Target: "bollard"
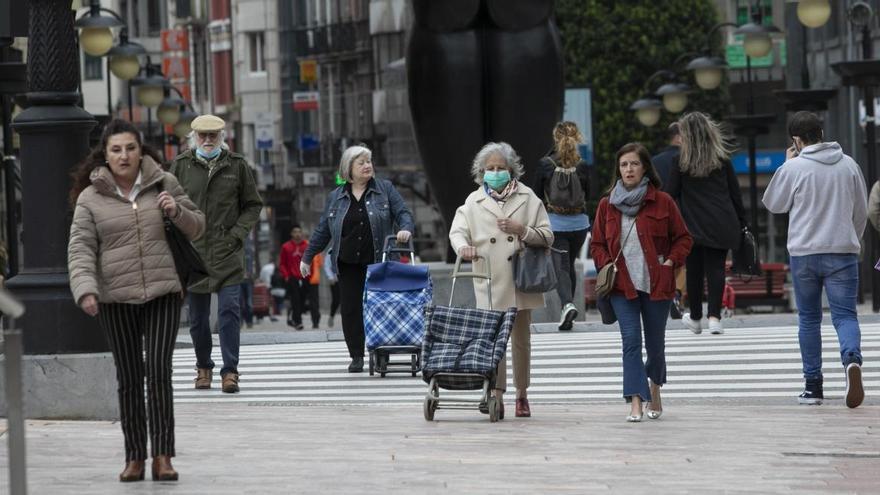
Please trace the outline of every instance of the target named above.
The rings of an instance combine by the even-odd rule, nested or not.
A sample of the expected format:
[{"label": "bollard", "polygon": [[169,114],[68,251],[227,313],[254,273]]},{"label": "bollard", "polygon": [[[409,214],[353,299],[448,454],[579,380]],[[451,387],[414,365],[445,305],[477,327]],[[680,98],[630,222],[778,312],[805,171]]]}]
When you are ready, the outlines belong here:
[{"label": "bollard", "polygon": [[23,416],[22,371],[22,331],[15,328],[15,318],[20,317],[24,312],[24,305],[4,289],[0,288],[0,311],[5,315],[6,323],[4,330],[6,392],[8,431],[9,479],[10,494],[15,495],[26,495],[26,490],[25,429]]}]

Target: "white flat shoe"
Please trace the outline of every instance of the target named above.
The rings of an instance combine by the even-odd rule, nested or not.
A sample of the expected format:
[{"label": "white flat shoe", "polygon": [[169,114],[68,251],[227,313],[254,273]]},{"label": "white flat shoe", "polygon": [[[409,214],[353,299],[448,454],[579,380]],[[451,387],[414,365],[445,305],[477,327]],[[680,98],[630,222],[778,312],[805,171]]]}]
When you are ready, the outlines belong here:
[{"label": "white flat shoe", "polygon": [[649,409],[646,413],[649,419],[659,419],[661,416],[663,411],[661,410],[657,411]]},{"label": "white flat shoe", "polygon": [[695,334],[702,334],[702,320],[694,320],[690,318],[690,313],[685,313],[682,317],[681,321],[685,327],[690,330]]},{"label": "white flat shoe", "polygon": [[716,335],[720,335],[724,333],[723,325],[720,320],[709,319],[709,329],[710,333]]},{"label": "white flat shoe", "polygon": [[641,414],[637,415],[629,415],[626,417],[626,421],[632,423],[637,422],[641,422],[643,416],[644,415]]}]

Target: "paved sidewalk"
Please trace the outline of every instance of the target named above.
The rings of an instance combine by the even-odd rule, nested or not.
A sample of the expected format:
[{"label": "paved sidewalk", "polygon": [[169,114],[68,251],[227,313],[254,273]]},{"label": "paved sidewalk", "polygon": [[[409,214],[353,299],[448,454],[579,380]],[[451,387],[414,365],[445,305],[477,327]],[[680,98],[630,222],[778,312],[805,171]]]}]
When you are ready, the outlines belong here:
[{"label": "paved sidewalk", "polygon": [[[148,481],[124,485],[115,480],[123,465],[123,439],[117,422],[29,421],[27,427],[30,494],[130,494],[153,493],[191,494],[358,493],[650,493],[876,493],[880,482],[880,405],[849,410],[837,403],[820,406],[774,405],[746,405],[736,401],[666,402],[666,414],[659,420],[633,424],[623,422],[628,408],[623,402],[583,405],[533,404],[533,419],[513,419],[513,401],[507,400],[508,419],[494,425],[476,411],[437,411],[434,423],[423,420],[421,405],[316,407],[196,404],[179,405],[176,412],[179,483],[156,483]],[[7,447],[4,435],[0,439],[0,493],[6,493]]]}]

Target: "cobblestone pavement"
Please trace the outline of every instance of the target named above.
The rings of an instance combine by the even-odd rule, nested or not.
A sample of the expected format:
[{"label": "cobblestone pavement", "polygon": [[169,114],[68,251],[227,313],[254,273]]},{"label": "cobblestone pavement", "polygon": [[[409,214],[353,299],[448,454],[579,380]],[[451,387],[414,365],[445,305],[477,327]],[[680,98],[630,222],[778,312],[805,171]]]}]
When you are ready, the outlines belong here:
[{"label": "cobblestone pavement", "polygon": [[[118,424],[107,422],[29,421],[27,425],[30,494],[103,494],[448,493],[682,493],[877,493],[880,468],[879,405],[868,405],[851,411],[838,402],[821,406],[759,405],[728,400],[668,401],[662,419],[633,423],[623,422],[628,408],[622,402],[583,404],[534,404],[532,418],[513,418],[512,401],[508,401],[508,419],[493,424],[476,411],[438,411],[436,421],[426,423],[419,404],[372,406],[305,407],[277,404],[179,404],[176,411],[177,455],[174,462],[182,477],[178,483],[141,482],[122,485],[115,479],[123,464],[122,436]],[[7,459],[6,445],[0,436],[0,480],[6,480]],[[2,481],[0,493],[8,489]]]}]

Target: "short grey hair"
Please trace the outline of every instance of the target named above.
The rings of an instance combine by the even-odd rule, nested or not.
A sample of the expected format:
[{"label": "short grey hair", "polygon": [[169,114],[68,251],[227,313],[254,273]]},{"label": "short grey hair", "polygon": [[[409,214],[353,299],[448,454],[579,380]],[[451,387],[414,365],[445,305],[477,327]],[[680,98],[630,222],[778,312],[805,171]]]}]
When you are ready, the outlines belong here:
[{"label": "short grey hair", "polygon": [[[191,130],[187,136],[189,148],[195,151],[198,147],[197,136],[197,131]],[[227,133],[225,129],[224,129],[217,132],[218,136],[218,140],[220,149],[228,150],[229,148],[226,142]]]},{"label": "short grey hair", "polygon": [[501,155],[511,172],[512,178],[518,178],[523,175],[524,169],[519,156],[512,147],[512,146],[505,142],[489,142],[482,147],[475,157],[472,164],[471,174],[478,185],[482,185],[486,164],[490,156],[497,154]]},{"label": "short grey hair", "polygon": [[372,153],[370,149],[364,146],[356,145],[345,149],[340,160],[338,171],[340,177],[347,182],[352,182],[352,167],[355,160],[364,155],[369,159],[371,159]]}]

